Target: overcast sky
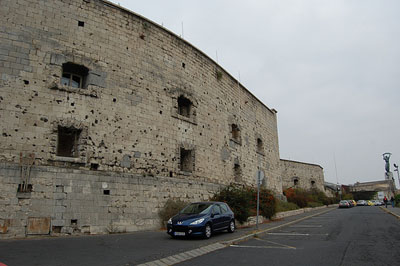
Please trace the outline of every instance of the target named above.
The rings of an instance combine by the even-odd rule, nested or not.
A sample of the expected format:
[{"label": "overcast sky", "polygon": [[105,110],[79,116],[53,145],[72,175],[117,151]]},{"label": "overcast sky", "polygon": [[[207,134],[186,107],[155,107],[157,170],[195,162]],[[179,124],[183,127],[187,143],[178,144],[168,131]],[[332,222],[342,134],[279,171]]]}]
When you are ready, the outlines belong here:
[{"label": "overcast sky", "polygon": [[[385,170],[382,156],[383,152],[391,152],[391,171],[395,170],[392,163],[400,164],[400,14],[400,0],[249,0],[245,1],[229,0],[204,0],[200,1],[166,0],[119,0],[114,2],[163,26],[178,35],[182,35],[186,40],[215,60],[226,70],[240,81],[244,86],[269,107],[278,110],[279,145],[281,158],[318,164],[324,168],[325,181],[344,184],[383,180]],[[398,186],[397,173],[393,172]]]}]

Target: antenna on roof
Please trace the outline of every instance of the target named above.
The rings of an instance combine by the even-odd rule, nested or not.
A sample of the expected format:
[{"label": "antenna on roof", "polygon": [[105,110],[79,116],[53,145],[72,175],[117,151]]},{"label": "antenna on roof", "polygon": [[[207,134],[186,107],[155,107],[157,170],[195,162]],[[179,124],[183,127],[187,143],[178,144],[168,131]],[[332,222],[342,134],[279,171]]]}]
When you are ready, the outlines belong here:
[{"label": "antenna on roof", "polygon": [[184,38],[184,33],[183,20],[181,24],[182,26],[182,38]]}]

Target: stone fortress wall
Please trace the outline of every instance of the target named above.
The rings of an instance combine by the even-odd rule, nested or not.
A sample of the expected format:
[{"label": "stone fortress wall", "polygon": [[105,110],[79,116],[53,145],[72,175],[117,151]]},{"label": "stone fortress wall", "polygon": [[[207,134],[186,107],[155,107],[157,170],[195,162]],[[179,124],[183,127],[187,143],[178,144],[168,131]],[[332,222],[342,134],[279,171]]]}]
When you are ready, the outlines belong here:
[{"label": "stone fortress wall", "polygon": [[288,160],[281,159],[282,179],[283,189],[290,188],[301,188],[307,190],[313,189],[317,189],[321,191],[325,191],[324,184],[324,179],[323,168],[318,165],[307,163]]},{"label": "stone fortress wall", "polygon": [[232,183],[254,185],[257,170],[262,170],[267,178],[264,185],[278,195],[282,194],[281,164],[279,153],[276,111],[265,106],[235,79],[210,58],[187,42],[164,28],[132,12],[103,0],[66,0],[60,1],[2,0],[0,13],[0,238],[23,236],[27,234],[60,233],[105,233],[159,228],[158,211],[169,197],[189,201],[206,200],[222,186]]}]

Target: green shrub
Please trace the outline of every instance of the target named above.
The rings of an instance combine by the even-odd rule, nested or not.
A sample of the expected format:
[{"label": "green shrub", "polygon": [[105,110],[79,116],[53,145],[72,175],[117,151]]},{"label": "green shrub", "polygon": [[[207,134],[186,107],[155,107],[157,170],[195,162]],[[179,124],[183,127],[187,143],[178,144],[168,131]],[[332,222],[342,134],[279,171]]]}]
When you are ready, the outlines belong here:
[{"label": "green shrub", "polygon": [[283,201],[277,200],[276,212],[281,212],[295,210],[300,208],[295,204],[295,203]]},{"label": "green shrub", "polygon": [[252,193],[251,189],[245,187],[241,187],[233,185],[229,185],[218,192],[210,199],[216,201],[226,202],[230,207],[235,214],[235,218],[239,223],[243,223],[247,221],[248,217],[250,216],[250,212],[252,199]]},{"label": "green shrub", "polygon": [[[217,192],[210,200],[226,202],[231,208],[235,215],[236,220],[240,223],[246,222],[249,216],[253,216],[256,215],[257,201],[257,189],[253,187],[232,185],[230,185]],[[270,191],[264,188],[260,188],[260,197],[259,214],[267,218],[271,218],[276,212],[276,200]]]},{"label": "green shrub", "polygon": [[[290,188],[283,191],[288,201],[295,204],[301,208],[313,206],[313,207],[318,206],[327,205],[336,203],[340,200],[339,199],[335,197],[327,197],[323,192],[316,189],[313,189],[308,191],[301,189],[296,189]],[[351,194],[347,195],[351,196]]]},{"label": "green shrub", "polygon": [[[264,188],[260,188],[260,192],[259,205],[260,214],[266,218],[270,219],[275,215],[277,202],[275,198],[272,193],[268,190]],[[258,190],[254,189],[253,196],[254,199],[255,197],[255,202],[257,202],[257,191]]]},{"label": "green shrub", "polygon": [[187,205],[187,203],[183,201],[179,200],[168,199],[165,204],[163,208],[159,211],[159,217],[161,218],[162,226],[164,226],[167,221],[172,217],[175,215]]},{"label": "green shrub", "polygon": [[398,195],[395,195],[394,199],[395,197],[395,202],[397,203],[395,203],[397,207],[400,207],[400,194],[396,194]]}]

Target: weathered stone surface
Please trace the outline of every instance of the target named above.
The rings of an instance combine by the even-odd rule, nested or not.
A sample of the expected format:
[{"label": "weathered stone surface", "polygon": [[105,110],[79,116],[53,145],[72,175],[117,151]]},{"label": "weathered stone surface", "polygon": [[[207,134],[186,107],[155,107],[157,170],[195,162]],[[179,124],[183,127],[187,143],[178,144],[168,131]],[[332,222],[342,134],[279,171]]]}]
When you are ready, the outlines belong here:
[{"label": "weathered stone surface", "polygon": [[[178,36],[146,19],[110,3],[99,0],[87,1],[47,1],[45,6],[41,1],[21,0],[1,0],[0,16],[0,219],[7,219],[7,230],[0,237],[24,236],[28,217],[51,217],[54,230],[69,233],[78,230],[93,233],[105,233],[110,230],[127,231],[158,228],[160,224],[157,212],[169,198],[191,201],[206,200],[222,186],[238,181],[254,186],[257,169],[263,170],[267,178],[266,186],[278,195],[282,192],[281,168],[278,143],[276,111],[268,108],[211,59]],[[79,67],[83,84],[77,87],[61,83],[65,66],[72,63]],[[21,176],[20,154],[26,157],[33,156],[34,164]],[[32,191],[17,195],[17,190],[24,180],[32,186]],[[232,140],[232,123],[240,130],[240,138]],[[79,220],[73,229],[70,225],[72,220]]]}]

